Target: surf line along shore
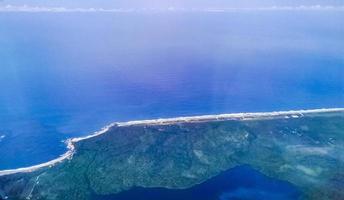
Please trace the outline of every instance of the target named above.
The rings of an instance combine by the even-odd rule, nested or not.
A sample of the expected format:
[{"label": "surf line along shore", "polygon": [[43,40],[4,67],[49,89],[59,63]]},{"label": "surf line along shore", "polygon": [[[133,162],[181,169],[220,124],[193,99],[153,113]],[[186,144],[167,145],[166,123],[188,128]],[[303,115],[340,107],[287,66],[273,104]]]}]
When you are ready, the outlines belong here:
[{"label": "surf line along shore", "polygon": [[283,111],[263,112],[241,113],[222,114],[214,115],[208,115],[194,116],[184,117],[166,118],[147,120],[143,120],[123,122],[118,122],[112,123],[98,131],[88,136],[69,139],[65,141],[68,151],[56,159],[47,162],[32,166],[8,170],[4,170],[0,171],[0,176],[9,175],[19,173],[29,173],[38,170],[42,168],[54,166],[54,165],[69,159],[72,159],[75,152],[75,148],[74,143],[91,138],[96,137],[109,131],[111,128],[116,126],[121,127],[139,125],[164,125],[180,123],[203,122],[209,121],[240,120],[250,120],[267,119],[277,117],[293,118],[297,118],[301,117],[305,114],[327,113],[336,112],[344,112],[344,108],[325,108],[321,109],[297,110]]}]

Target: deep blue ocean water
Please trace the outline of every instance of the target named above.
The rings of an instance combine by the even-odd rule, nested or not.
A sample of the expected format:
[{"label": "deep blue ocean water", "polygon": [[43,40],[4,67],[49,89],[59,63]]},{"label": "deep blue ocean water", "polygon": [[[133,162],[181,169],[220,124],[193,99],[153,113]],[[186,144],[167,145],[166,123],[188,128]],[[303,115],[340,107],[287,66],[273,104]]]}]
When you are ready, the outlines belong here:
[{"label": "deep blue ocean water", "polygon": [[152,14],[116,13],[0,13],[0,169],[5,169],[28,166],[52,159],[65,152],[65,145],[60,141],[67,138],[84,135],[97,130],[111,122],[164,117],[254,111],[264,111],[334,107],[344,107],[344,16],[343,12],[329,11],[262,11],[258,12],[209,13],[158,13]]},{"label": "deep blue ocean water", "polygon": [[262,174],[248,166],[239,166],[224,172],[202,183],[186,189],[147,188],[137,187],[120,193],[115,195],[101,196],[95,196],[93,200],[171,200],[296,200],[300,195],[300,191],[290,184],[290,183],[270,178]]}]

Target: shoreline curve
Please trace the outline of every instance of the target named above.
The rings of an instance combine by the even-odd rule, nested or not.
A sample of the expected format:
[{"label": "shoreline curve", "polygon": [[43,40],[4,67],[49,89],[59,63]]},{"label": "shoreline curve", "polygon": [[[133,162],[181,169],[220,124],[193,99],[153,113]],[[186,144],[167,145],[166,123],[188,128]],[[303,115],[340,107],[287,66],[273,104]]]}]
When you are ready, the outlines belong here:
[{"label": "shoreline curve", "polygon": [[327,113],[338,112],[344,112],[344,108],[324,108],[320,109],[295,110],[285,111],[259,112],[233,113],[227,114],[204,115],[196,116],[179,117],[169,118],[165,118],[146,120],[137,120],[125,122],[115,122],[108,125],[90,135],[82,137],[70,138],[65,141],[67,148],[67,152],[63,154],[57,158],[50,161],[46,162],[36,165],[14,169],[4,170],[0,170],[0,177],[19,173],[28,173],[36,171],[40,169],[53,166],[66,160],[72,159],[75,152],[75,148],[74,143],[80,142],[80,141],[99,136],[109,131],[113,127],[117,126],[122,127],[138,125],[164,125],[180,123],[203,122],[209,121],[240,120],[254,120],[270,118],[276,117],[295,118],[301,117],[305,114]]}]

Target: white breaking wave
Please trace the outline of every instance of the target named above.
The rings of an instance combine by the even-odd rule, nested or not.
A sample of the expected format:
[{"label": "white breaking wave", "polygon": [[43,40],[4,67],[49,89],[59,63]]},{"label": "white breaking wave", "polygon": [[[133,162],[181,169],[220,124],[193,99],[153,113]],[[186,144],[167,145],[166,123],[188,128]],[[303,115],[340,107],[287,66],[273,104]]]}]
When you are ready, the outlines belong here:
[{"label": "white breaking wave", "polygon": [[148,12],[225,12],[248,11],[309,11],[318,11],[316,10],[323,11],[344,11],[344,6],[331,6],[317,5],[307,6],[303,5],[297,6],[281,6],[259,7],[255,7],[237,8],[233,7],[223,8],[178,8],[174,7],[164,8],[116,8],[112,9],[102,8],[78,8],[56,7],[32,6],[24,5],[20,6],[14,5],[8,5],[4,6],[0,6],[0,12],[54,12],[58,13],[63,12],[80,12],[85,13],[104,12],[117,13]]},{"label": "white breaking wave", "polygon": [[0,135],[0,142],[2,142],[2,140],[7,136],[5,135]]},{"label": "white breaking wave", "polygon": [[69,139],[65,142],[67,146],[68,150],[66,153],[55,159],[48,162],[28,167],[21,168],[9,170],[4,170],[0,171],[0,176],[10,175],[11,174],[32,172],[46,167],[51,167],[67,159],[72,159],[75,152],[75,148],[74,143],[80,142],[80,141],[99,136],[109,131],[113,127],[118,126],[118,127],[138,125],[163,125],[179,123],[192,122],[197,122],[217,120],[253,120],[270,118],[277,117],[290,117],[297,118],[302,117],[306,114],[324,113],[335,112],[344,112],[344,108],[326,108],[322,109],[299,110],[283,111],[267,112],[245,113],[237,113],[227,114],[209,115],[195,116],[185,117],[167,118],[147,120],[143,120],[124,122],[114,122],[91,135],[83,137]]}]

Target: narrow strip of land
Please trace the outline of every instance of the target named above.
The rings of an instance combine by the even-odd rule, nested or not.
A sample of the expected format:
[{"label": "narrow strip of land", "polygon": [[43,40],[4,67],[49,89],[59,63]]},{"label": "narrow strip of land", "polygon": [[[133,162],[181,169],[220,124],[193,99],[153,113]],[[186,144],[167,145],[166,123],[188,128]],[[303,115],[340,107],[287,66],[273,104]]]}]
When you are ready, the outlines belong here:
[{"label": "narrow strip of land", "polygon": [[337,112],[344,112],[344,108],[326,108],[322,109],[299,110],[283,111],[267,112],[245,113],[237,113],[227,114],[209,115],[195,116],[185,117],[167,118],[147,120],[143,120],[124,122],[116,122],[109,125],[91,135],[86,136],[84,137],[74,138],[66,140],[68,151],[64,154],[57,158],[48,162],[47,162],[29,167],[25,167],[16,169],[0,171],[0,176],[9,175],[19,173],[27,173],[32,172],[38,170],[42,168],[49,167],[61,162],[67,159],[72,159],[75,149],[74,143],[91,138],[98,136],[107,132],[111,128],[115,126],[120,126],[149,125],[165,125],[179,123],[188,123],[201,122],[223,120],[249,120],[266,119],[278,117],[292,118],[296,118],[301,117],[306,114],[326,113]]}]

